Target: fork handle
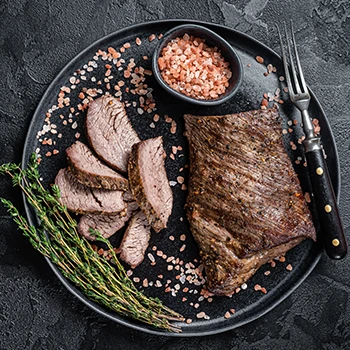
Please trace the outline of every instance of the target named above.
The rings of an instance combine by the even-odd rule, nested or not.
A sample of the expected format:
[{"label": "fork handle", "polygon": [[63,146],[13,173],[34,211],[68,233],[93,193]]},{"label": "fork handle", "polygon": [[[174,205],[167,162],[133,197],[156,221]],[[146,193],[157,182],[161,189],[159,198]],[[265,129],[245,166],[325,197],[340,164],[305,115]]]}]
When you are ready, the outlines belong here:
[{"label": "fork handle", "polygon": [[[342,224],[336,199],[328,170],[321,147],[319,147],[320,141],[318,137],[314,137],[312,140],[308,139],[304,141],[306,152],[307,167],[309,171],[315,203],[319,220],[321,227],[322,236],[326,252],[331,259],[343,259],[347,253],[347,244]],[[310,143],[314,145],[314,147],[310,147]]]}]

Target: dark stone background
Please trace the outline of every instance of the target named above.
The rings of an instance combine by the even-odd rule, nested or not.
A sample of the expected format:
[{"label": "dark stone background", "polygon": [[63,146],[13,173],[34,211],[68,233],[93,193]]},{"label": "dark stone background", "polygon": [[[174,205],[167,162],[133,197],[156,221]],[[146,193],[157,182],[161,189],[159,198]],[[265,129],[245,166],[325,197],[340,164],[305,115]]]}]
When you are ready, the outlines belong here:
[{"label": "dark stone background", "polygon": [[[347,235],[350,239],[350,210],[346,203],[350,200],[349,170],[350,92],[350,2],[346,0],[283,0],[277,2],[269,0],[179,0],[175,1],[161,0],[59,0],[0,0],[0,162],[20,161],[26,132],[34,110],[49,83],[67,62],[93,41],[115,30],[135,23],[166,18],[189,18],[224,24],[244,32],[279,50],[275,31],[271,30],[274,23],[294,18],[297,41],[300,45],[300,54],[308,83],[321,101],[328,117],[336,139],[340,157],[342,184],[340,207]],[[121,326],[101,317],[76,300],[58,281],[40,255],[34,251],[12,222],[4,209],[0,207],[0,349],[135,349],[279,349],[350,349],[349,293],[350,289],[350,257],[337,263],[324,256],[314,271],[293,294],[267,315],[252,323],[235,330],[214,336],[177,339],[147,335]],[[0,194],[13,200],[22,209],[20,192],[12,190],[9,180],[0,177]]]}]

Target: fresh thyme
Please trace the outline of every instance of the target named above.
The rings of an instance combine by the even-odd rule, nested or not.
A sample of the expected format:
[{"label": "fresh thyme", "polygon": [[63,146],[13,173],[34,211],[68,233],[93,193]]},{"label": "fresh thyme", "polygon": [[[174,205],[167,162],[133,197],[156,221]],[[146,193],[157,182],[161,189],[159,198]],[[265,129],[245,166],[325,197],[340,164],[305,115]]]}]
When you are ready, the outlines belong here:
[{"label": "fresh thyme", "polygon": [[29,240],[33,247],[56,264],[63,275],[77,286],[90,299],[122,315],[169,331],[180,332],[180,328],[170,321],[183,321],[182,316],[163,305],[159,299],[146,296],[134,286],[117,257],[109,241],[102,236],[98,231],[92,231],[97,240],[106,244],[112,257],[113,266],[105,257],[99,255],[85,238],[77,233],[77,223],[70,215],[65,206],[61,205],[59,198],[59,189],[55,184],[51,188],[51,192],[45,189],[40,182],[39,165],[35,154],[33,154],[26,169],[22,169],[20,165],[9,163],[0,166],[0,175],[7,174],[12,178],[13,186],[20,187],[28,202],[35,210],[40,223],[37,227],[29,225],[28,221],[24,218],[10,201],[0,197],[0,200],[6,208],[19,228]]}]

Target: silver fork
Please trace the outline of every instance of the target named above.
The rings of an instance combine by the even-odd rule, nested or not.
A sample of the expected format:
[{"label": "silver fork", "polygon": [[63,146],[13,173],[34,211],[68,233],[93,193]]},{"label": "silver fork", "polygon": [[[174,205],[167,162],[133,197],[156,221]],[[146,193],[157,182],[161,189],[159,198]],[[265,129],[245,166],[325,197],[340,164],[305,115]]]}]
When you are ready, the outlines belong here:
[{"label": "silver fork", "polygon": [[341,259],[347,254],[347,245],[336,199],[320,142],[320,137],[315,135],[313,125],[308,110],[311,98],[304,78],[297,50],[292,21],[291,22],[291,34],[297,70],[295,66],[286,24],[284,25],[289,57],[290,68],[289,69],[287,55],[280,31],[277,25],[278,33],[281,45],[285,75],[290,99],[293,104],[300,110],[302,116],[302,120],[305,137],[303,142],[313,193],[319,221],[321,226],[321,237],[324,243],[326,251],[329,257],[333,259]]}]

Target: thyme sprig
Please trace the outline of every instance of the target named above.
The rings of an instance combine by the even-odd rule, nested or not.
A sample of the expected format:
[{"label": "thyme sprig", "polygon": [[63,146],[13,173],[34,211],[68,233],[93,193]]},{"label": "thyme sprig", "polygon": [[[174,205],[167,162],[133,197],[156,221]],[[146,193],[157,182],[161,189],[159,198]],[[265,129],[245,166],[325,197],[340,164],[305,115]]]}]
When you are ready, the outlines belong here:
[{"label": "thyme sprig", "polygon": [[183,321],[182,316],[164,305],[158,298],[148,297],[136,288],[127,275],[116,255],[109,241],[102,236],[98,231],[92,230],[97,240],[107,245],[112,259],[113,265],[104,257],[99,255],[85,238],[77,233],[77,223],[71,216],[65,207],[59,201],[60,194],[59,189],[56,185],[51,185],[51,192],[45,189],[40,181],[39,164],[35,154],[33,154],[26,169],[22,169],[19,164],[7,163],[0,166],[0,175],[7,174],[12,178],[13,186],[20,187],[30,205],[35,209],[39,222],[39,226],[33,226],[22,216],[14,205],[8,200],[0,197],[0,200],[14,220],[18,227],[29,240],[33,247],[56,264],[63,275],[77,286],[90,299],[120,314],[169,331],[179,332],[180,328],[169,321]]}]

